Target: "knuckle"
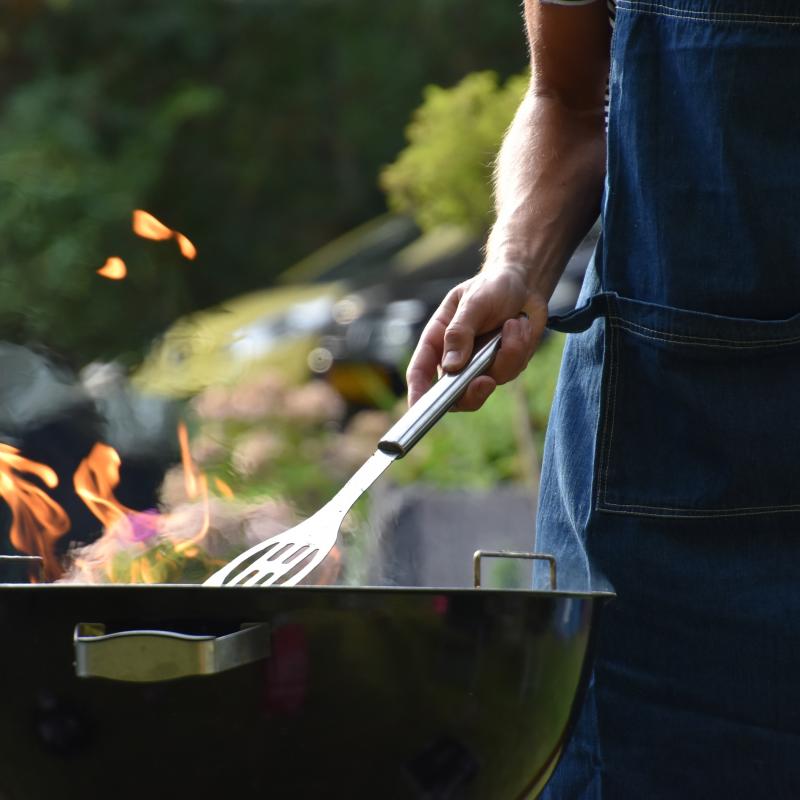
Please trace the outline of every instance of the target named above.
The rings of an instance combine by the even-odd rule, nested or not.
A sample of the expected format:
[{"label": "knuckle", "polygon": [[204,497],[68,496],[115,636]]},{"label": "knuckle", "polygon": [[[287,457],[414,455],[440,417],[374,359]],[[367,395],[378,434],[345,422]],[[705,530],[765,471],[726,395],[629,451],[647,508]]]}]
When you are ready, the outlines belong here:
[{"label": "knuckle", "polygon": [[445,343],[449,344],[459,342],[470,335],[470,329],[462,321],[452,321],[445,331],[444,336]]},{"label": "knuckle", "polygon": [[523,370],[527,362],[527,357],[525,352],[519,350],[513,353],[507,352],[504,358],[501,359],[499,355],[495,362],[494,367],[490,374],[500,383],[506,383],[517,377]]},{"label": "knuckle", "polygon": [[449,290],[441,304],[441,307],[457,306],[460,302],[467,288],[467,283],[465,282],[455,286]]},{"label": "knuckle", "polygon": [[520,342],[504,343],[499,352],[495,363],[502,367],[508,367],[517,366],[525,362],[528,350],[527,344]]},{"label": "knuckle", "polygon": [[424,371],[417,367],[410,366],[405,373],[407,387],[417,388],[419,386],[423,386],[426,382],[427,378]]}]

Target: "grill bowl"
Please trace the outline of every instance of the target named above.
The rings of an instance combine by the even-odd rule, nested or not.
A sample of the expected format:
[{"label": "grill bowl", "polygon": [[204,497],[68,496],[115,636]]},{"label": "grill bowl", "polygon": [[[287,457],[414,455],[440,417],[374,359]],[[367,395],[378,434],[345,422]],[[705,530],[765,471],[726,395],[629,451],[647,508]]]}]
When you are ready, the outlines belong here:
[{"label": "grill bowl", "polygon": [[[597,622],[608,594],[476,589],[422,589],[412,588],[0,585],[0,629],[4,653],[0,668],[5,695],[0,727],[0,796],[6,800],[201,797],[349,798],[501,800],[536,796],[558,760],[583,695]],[[77,671],[98,670],[91,643],[73,641],[77,625],[102,622],[107,635],[137,629],[206,637],[201,642],[238,631],[242,624],[257,623],[263,656],[214,674],[170,678],[178,667],[143,647],[138,657],[128,635],[115,637],[130,647],[120,660],[130,668],[123,681],[105,677],[79,677]]]}]

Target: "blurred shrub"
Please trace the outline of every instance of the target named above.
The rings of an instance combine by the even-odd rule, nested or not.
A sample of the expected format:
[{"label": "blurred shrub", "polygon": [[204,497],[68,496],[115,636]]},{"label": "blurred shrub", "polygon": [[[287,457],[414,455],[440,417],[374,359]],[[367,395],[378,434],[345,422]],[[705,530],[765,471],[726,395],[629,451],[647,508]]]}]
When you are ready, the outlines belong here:
[{"label": "blurred shrub", "polygon": [[484,71],[469,75],[450,90],[431,85],[426,89],[424,102],[415,113],[406,131],[408,145],[393,164],[385,168],[381,176],[381,184],[387,192],[390,206],[397,211],[411,213],[425,230],[443,224],[457,224],[481,235],[489,227],[492,216],[491,190],[493,165],[502,139],[525,92],[528,82],[528,75],[518,75],[501,84],[496,72]]},{"label": "blurred shrub", "polygon": [[214,385],[201,392],[192,403],[196,423],[192,439],[192,455],[211,477],[223,480],[241,501],[266,496],[284,498],[302,513],[310,513],[330,498],[347,474],[349,464],[343,463],[333,445],[340,435],[338,430],[345,411],[344,401],[329,385],[317,379],[300,386],[292,386],[279,374],[267,371],[258,376],[231,386]]}]

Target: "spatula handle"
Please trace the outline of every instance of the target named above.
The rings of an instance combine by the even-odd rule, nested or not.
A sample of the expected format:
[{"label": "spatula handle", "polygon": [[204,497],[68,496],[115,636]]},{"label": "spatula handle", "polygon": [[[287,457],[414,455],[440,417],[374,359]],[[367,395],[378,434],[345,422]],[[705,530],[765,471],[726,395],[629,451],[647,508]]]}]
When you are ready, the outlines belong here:
[{"label": "spatula handle", "polygon": [[462,395],[472,380],[481,375],[489,369],[500,346],[502,333],[498,332],[474,354],[468,363],[460,372],[443,375],[400,419],[380,440],[378,447],[383,452],[401,457],[407,454],[414,446]]}]

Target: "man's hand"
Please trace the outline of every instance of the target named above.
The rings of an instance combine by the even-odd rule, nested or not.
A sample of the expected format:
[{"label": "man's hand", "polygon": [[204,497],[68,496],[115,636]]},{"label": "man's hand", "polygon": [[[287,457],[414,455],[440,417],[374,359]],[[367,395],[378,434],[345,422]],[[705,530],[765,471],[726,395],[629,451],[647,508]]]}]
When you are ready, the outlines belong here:
[{"label": "man's hand", "polygon": [[[539,344],[547,320],[547,306],[544,299],[528,290],[523,270],[510,266],[485,271],[452,289],[424,329],[408,368],[409,404],[413,404],[432,384],[440,362],[444,371],[455,372],[464,367],[473,351],[476,336],[502,327],[501,347],[489,372],[473,381],[455,408],[459,410],[474,411],[481,407],[497,385],[513,380],[526,366]],[[521,312],[529,318],[518,318]]]}]

